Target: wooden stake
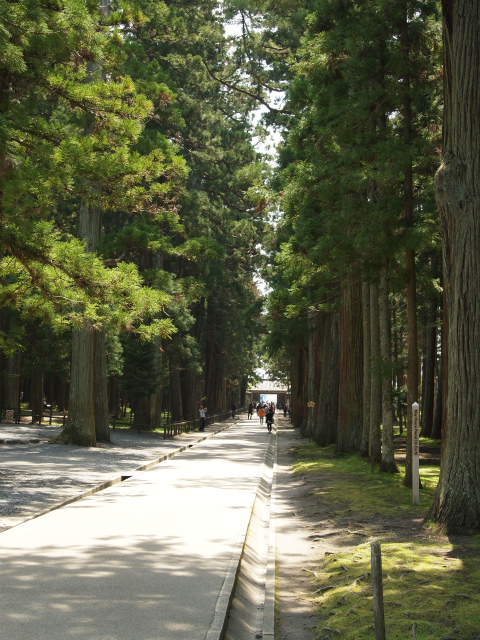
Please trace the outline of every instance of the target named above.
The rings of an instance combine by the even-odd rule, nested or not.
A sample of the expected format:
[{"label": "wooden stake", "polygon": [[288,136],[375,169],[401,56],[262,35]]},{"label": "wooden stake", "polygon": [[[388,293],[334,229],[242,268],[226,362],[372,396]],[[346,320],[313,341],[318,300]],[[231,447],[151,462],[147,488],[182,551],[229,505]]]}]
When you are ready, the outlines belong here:
[{"label": "wooden stake", "polygon": [[386,640],[385,631],[384,609],[383,600],[382,566],[381,555],[381,546],[379,542],[371,543],[371,563],[373,590],[374,616],[375,636],[375,640]]}]

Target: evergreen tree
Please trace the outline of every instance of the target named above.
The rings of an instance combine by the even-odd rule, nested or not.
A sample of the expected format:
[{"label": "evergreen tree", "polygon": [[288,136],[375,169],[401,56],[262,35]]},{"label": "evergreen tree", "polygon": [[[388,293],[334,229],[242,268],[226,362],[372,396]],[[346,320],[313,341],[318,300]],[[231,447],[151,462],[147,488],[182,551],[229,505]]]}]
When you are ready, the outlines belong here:
[{"label": "evergreen tree", "polygon": [[467,0],[457,1],[443,0],[443,17],[445,104],[443,161],[436,177],[436,191],[442,226],[444,269],[446,337],[448,351],[445,374],[445,419],[440,478],[430,515],[451,532],[478,532],[480,525],[480,503],[478,457],[479,422],[478,413],[479,368],[478,363],[478,285],[480,261],[478,220],[479,194],[477,181],[480,137],[477,117],[479,105],[478,85],[480,40],[480,8],[478,3]]},{"label": "evergreen tree", "polygon": [[[189,178],[180,187],[174,203],[181,223],[168,238],[151,238],[149,252],[161,254],[161,269],[170,274],[172,295],[177,299],[176,307],[180,314],[171,316],[179,328],[178,334],[164,351],[169,364],[170,388],[175,389],[172,409],[176,418],[196,416],[196,403],[205,393],[203,385],[207,386],[208,406],[211,411],[225,409],[229,404],[230,386],[235,386],[251,371],[252,351],[250,336],[255,325],[244,308],[255,315],[259,312],[251,294],[257,241],[263,226],[261,197],[263,169],[250,143],[249,103],[229,90],[220,92],[209,71],[222,66],[227,54],[227,45],[218,16],[218,3],[202,4],[201,9],[196,3],[172,2],[165,4],[143,2],[139,4],[147,18],[144,24],[130,31],[127,68],[150,98],[159,105],[157,115],[146,127],[142,142],[146,149],[172,138],[190,170]],[[238,309],[229,312],[235,297]]]},{"label": "evergreen tree", "polygon": [[[292,227],[292,236],[283,248],[282,269],[286,263],[292,276],[298,264],[298,278],[289,287],[299,311],[330,304],[336,290],[341,299],[353,284],[351,272],[374,283],[388,256],[391,274],[401,275],[401,254],[425,243],[425,232],[431,229],[433,216],[432,179],[436,139],[431,137],[438,132],[438,87],[435,62],[436,3],[330,2],[316,2],[308,18],[306,33],[290,71],[294,76],[287,94],[286,110],[297,115],[291,121],[285,147],[281,154],[283,207]],[[365,373],[372,372],[373,389],[377,389],[383,376],[391,377],[391,367],[387,361],[380,367],[380,354],[378,349]],[[405,14],[408,18],[409,56],[407,60],[401,37]],[[359,384],[355,393],[340,394],[340,401],[347,396],[350,410],[354,401],[362,404]],[[405,213],[406,202],[415,212],[416,226],[410,230]],[[348,433],[362,425],[358,416],[349,428],[341,417],[339,427]],[[381,417],[374,420],[370,438],[378,439]],[[419,125],[409,140],[405,138],[405,127],[412,127],[413,120]],[[414,166],[415,204],[409,186],[412,166]],[[348,365],[348,374],[362,376],[361,365],[358,361],[356,374]],[[347,308],[342,304],[340,337]],[[369,411],[370,416],[379,402],[378,394]],[[353,327],[362,326],[358,318]]]}]

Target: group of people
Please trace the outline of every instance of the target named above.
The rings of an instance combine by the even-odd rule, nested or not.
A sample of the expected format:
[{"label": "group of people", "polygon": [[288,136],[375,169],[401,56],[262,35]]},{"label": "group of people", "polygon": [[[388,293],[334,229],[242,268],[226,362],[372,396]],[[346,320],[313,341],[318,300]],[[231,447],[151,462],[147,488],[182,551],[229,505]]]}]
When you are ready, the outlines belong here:
[{"label": "group of people", "polygon": [[[272,426],[274,422],[275,407],[275,403],[258,403],[250,402],[248,406],[248,419],[252,419],[255,412],[259,418],[260,424],[264,424],[264,419],[269,433],[272,429]],[[199,431],[205,431],[206,414],[207,408],[201,405],[199,409],[200,421],[200,426]],[[289,417],[291,416],[289,404],[288,403],[283,405],[284,417],[286,417],[288,412]],[[237,408],[235,403],[232,403],[231,409],[233,418],[235,418],[236,410]]]},{"label": "group of people", "polygon": [[272,425],[274,422],[275,407],[275,403],[271,402],[270,404],[265,403],[261,403],[255,404],[254,402],[250,402],[248,409],[248,419],[252,418],[255,410],[260,421],[260,424],[264,424],[264,418],[269,432],[272,430]]}]

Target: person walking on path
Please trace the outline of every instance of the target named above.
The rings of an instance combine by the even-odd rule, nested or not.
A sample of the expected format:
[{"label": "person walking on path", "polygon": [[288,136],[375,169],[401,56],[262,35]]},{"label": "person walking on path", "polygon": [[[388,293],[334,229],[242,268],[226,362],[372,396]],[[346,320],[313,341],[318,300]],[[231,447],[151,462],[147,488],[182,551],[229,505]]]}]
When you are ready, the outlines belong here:
[{"label": "person walking on path", "polygon": [[231,408],[232,414],[232,418],[235,418],[236,410],[236,404],[234,403],[233,402]]},{"label": "person walking on path", "polygon": [[270,433],[272,429],[272,425],[274,421],[274,413],[272,409],[272,407],[271,406],[266,414],[266,419],[267,429]]},{"label": "person walking on path", "polygon": [[254,406],[253,402],[250,402],[248,406],[248,419],[252,419],[253,414]]},{"label": "person walking on path", "polygon": [[200,421],[200,426],[199,431],[204,431],[205,429],[206,414],[207,408],[202,405],[201,405],[199,409]]},{"label": "person walking on path", "polygon": [[263,422],[265,414],[265,410],[261,404],[258,409],[257,414],[258,415],[260,420],[260,424],[263,424]]}]

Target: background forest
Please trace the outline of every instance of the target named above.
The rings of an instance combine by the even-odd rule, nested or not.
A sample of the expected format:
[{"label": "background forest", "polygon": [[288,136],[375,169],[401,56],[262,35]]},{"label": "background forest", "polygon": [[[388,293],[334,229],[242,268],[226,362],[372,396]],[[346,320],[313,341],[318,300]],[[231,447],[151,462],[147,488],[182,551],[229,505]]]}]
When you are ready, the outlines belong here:
[{"label": "background forest", "polygon": [[[339,453],[357,451],[379,463],[383,471],[396,472],[393,445],[393,422],[411,439],[411,404],[421,402],[422,435],[440,438],[448,413],[445,408],[447,345],[443,315],[442,233],[435,197],[435,175],[442,162],[442,119],[445,111],[441,4],[439,0],[250,0],[152,2],[148,0],[104,4],[63,0],[49,2],[0,0],[0,229],[2,246],[0,304],[1,395],[3,407],[17,406],[21,391],[39,415],[44,396],[70,412],[63,439],[85,445],[108,437],[109,416],[118,413],[121,393],[131,405],[138,425],[155,425],[167,407],[175,420],[194,417],[202,400],[211,412],[225,411],[233,400],[243,405],[249,379],[259,365],[291,383],[293,420],[303,433],[322,445],[335,444]],[[257,150],[267,129],[281,137],[275,167]],[[440,516],[467,528],[480,526],[477,495],[468,516]],[[450,9],[456,3],[445,1],[444,39],[457,34]],[[271,288],[265,304],[254,282],[258,272]],[[411,449],[408,445],[405,484],[411,485]],[[253,124],[257,109],[263,112],[263,127]]]},{"label": "background forest", "polygon": [[97,439],[108,439],[108,416],[118,412],[121,392],[133,409],[136,423],[145,427],[159,423],[161,409],[170,408],[174,421],[195,416],[202,398],[212,413],[227,409],[232,399],[243,400],[256,349],[261,302],[253,281],[258,250],[265,227],[262,196],[265,170],[252,144],[249,117],[254,101],[225,90],[208,73],[221,67],[229,51],[216,2],[174,2],[113,3],[100,9],[95,2],[1,3],[2,40],[0,73],[2,233],[1,294],[2,407],[17,407],[21,393],[39,416],[44,398],[70,411],[66,437],[80,444],[92,444]]}]

